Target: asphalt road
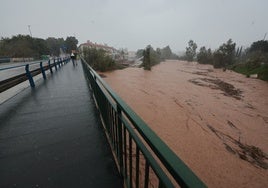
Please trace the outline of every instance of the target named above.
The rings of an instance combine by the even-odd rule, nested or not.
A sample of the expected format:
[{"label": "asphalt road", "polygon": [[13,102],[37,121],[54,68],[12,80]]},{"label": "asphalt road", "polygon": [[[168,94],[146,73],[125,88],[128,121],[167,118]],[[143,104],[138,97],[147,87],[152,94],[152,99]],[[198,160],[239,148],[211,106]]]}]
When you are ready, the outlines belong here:
[{"label": "asphalt road", "polygon": [[41,187],[58,188],[62,187],[66,188],[71,187],[110,187],[118,188],[123,187],[118,173],[96,109],[90,92],[83,74],[81,63],[74,67],[72,63],[68,63],[56,72],[49,76],[47,80],[39,83],[35,89],[28,88],[12,98],[0,105],[0,187]]}]

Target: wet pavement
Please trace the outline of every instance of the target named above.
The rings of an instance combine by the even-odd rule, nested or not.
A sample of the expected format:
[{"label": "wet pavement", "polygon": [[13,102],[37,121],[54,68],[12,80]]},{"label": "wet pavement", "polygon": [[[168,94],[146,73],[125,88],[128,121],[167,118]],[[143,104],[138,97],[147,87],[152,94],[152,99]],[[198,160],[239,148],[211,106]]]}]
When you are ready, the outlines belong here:
[{"label": "wet pavement", "polygon": [[89,89],[83,74],[82,66],[80,63],[75,68],[70,62],[53,74],[48,76],[47,80],[39,82],[35,89],[28,88],[12,98],[0,105],[0,187],[48,187],[52,188],[69,187],[123,187],[118,173],[96,109]]}]

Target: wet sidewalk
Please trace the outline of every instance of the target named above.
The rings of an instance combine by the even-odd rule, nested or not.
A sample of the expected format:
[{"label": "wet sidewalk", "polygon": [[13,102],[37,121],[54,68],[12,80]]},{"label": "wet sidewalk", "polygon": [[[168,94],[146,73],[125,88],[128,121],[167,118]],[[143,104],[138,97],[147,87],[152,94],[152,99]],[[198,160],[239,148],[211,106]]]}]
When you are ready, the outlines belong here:
[{"label": "wet sidewalk", "polygon": [[46,81],[40,81],[37,85],[35,89],[28,88],[4,103],[0,105],[0,187],[47,187],[51,188],[84,187],[111,187],[118,188],[123,187],[118,173],[96,109],[90,92],[83,74],[82,66],[80,63],[74,67],[72,63],[68,63],[48,77]]}]

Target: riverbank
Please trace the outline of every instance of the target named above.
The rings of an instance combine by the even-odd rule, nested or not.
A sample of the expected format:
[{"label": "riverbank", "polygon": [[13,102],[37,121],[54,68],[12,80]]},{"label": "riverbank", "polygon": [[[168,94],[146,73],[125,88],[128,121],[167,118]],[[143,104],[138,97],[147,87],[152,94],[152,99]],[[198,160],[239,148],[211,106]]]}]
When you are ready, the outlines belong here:
[{"label": "riverbank", "polygon": [[166,61],[152,68],[152,71],[146,71],[140,68],[131,68],[105,73],[105,80],[145,121],[169,146],[209,187],[266,187],[268,184],[268,143],[268,83],[260,80],[247,78],[243,75],[230,71],[223,72],[222,70],[218,70],[209,65],[201,65],[193,62],[173,61]]}]

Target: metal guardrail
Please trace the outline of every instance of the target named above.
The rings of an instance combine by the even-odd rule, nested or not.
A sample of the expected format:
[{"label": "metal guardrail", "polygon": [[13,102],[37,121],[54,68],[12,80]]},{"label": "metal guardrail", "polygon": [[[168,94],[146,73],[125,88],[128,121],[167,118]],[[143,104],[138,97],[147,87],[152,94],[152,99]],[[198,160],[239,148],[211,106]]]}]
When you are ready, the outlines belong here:
[{"label": "metal guardrail", "polygon": [[[25,67],[25,73],[17,75],[13,77],[0,81],[0,93],[17,85],[27,80],[29,80],[30,85],[31,87],[35,87],[35,83],[34,82],[33,77],[41,73],[42,73],[43,78],[46,79],[46,76],[45,71],[49,69],[51,73],[53,73],[53,69],[52,69],[54,66],[55,70],[56,70],[64,64],[68,63],[71,60],[69,59],[71,58],[67,57],[62,59],[60,58],[54,59],[53,63],[50,63],[50,59],[47,63],[47,65],[43,66],[43,62],[30,63],[25,65],[14,66],[3,68],[0,69],[0,71],[19,68],[21,67]],[[31,71],[29,69],[30,65],[36,65],[34,64],[39,64],[40,66],[40,68],[35,69]]]},{"label": "metal guardrail", "polygon": [[126,187],[133,188],[146,187],[195,187],[201,188],[206,186],[186,165],[148,126],[121,98],[117,95],[85,61],[82,57],[81,59],[85,75],[93,91],[95,101],[100,112],[101,117],[106,134],[114,154],[120,175],[122,175]]},{"label": "metal guardrail", "polygon": [[10,62],[11,58],[7,57],[0,57],[0,63],[3,63]]}]

